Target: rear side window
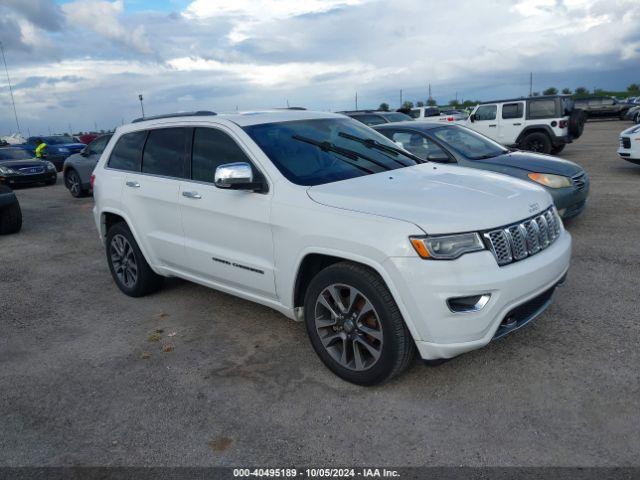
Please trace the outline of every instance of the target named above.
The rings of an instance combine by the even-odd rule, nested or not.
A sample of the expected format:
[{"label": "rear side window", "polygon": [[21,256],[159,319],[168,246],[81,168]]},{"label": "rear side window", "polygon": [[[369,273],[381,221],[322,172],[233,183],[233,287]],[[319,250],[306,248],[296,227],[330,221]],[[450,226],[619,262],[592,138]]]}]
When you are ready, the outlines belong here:
[{"label": "rear side window", "polygon": [[144,150],[142,161],[142,172],[152,174],[178,178],[185,178],[185,156],[187,145],[187,129],[183,128],[150,129],[149,134]]},{"label": "rear side window", "polygon": [[415,119],[416,118],[420,118],[420,109],[412,109],[409,113],[410,116]]},{"label": "rear side window", "polygon": [[509,119],[522,118],[524,111],[522,102],[517,102],[519,103],[503,104],[502,109],[502,119]]},{"label": "rear side window", "polygon": [[377,125],[387,123],[384,119],[384,118],[378,115],[357,115],[353,117],[353,118],[369,126],[373,125]]},{"label": "rear side window", "polygon": [[546,118],[552,118],[556,117],[556,105],[554,99],[545,99],[543,100],[534,100],[530,101],[529,106],[529,118],[533,119]]},{"label": "rear side window", "polygon": [[147,133],[145,130],[138,132],[134,132],[123,135],[118,141],[113,150],[109,159],[108,166],[115,169],[130,171],[140,171],[142,151]]},{"label": "rear side window", "polygon": [[214,179],[215,170],[218,166],[229,163],[240,162],[251,163],[245,154],[232,138],[225,133],[219,130],[211,128],[196,128],[194,134],[192,164],[192,179],[195,180],[213,183]]},{"label": "rear side window", "polygon": [[104,136],[100,137],[95,140],[89,144],[88,150],[90,154],[101,154],[105,149],[107,144],[111,137],[109,134]]},{"label": "rear side window", "polygon": [[475,115],[475,120],[479,121],[494,120],[496,119],[497,109],[497,105],[484,105],[477,108]]}]

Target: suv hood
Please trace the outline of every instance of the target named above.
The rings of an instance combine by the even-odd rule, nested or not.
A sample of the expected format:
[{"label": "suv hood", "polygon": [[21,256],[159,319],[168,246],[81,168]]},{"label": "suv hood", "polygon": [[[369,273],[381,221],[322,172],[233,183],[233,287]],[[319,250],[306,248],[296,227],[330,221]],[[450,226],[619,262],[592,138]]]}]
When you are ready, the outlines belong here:
[{"label": "suv hood", "polygon": [[525,219],[547,208],[552,202],[550,195],[541,187],[515,178],[476,169],[428,163],[311,187],[307,191],[309,197],[316,202],[328,206],[392,218],[414,223],[429,234],[455,233],[490,229]]},{"label": "suv hood", "polygon": [[548,155],[526,152],[515,151],[484,160],[473,160],[478,162],[500,166],[507,166],[513,168],[517,168],[529,172],[554,174],[568,176],[573,176],[583,171],[582,167],[575,163],[564,159]]}]

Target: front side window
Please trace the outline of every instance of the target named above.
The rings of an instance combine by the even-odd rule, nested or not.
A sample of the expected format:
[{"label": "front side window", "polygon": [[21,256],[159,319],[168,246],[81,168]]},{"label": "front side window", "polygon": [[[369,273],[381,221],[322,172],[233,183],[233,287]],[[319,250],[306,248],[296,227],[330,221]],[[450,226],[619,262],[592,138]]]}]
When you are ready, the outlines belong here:
[{"label": "front side window", "polygon": [[395,142],[402,144],[402,147],[411,153],[423,159],[428,160],[430,157],[435,158],[440,158],[447,157],[447,154],[433,141],[419,133],[413,132],[398,131],[391,134],[391,139]]},{"label": "front side window", "polygon": [[192,179],[195,180],[213,183],[214,181],[215,171],[218,166],[229,163],[242,162],[250,163],[249,159],[235,141],[225,133],[219,130],[211,128],[196,128],[194,133],[192,163]]},{"label": "front side window", "polygon": [[142,172],[152,174],[178,178],[185,178],[185,156],[187,144],[187,135],[188,129],[182,128],[164,128],[158,129],[150,130],[144,149],[142,161]]},{"label": "front side window", "polygon": [[115,169],[130,171],[140,171],[142,152],[147,132],[145,131],[139,131],[125,134],[118,140],[113,150],[109,159],[108,166]]},{"label": "front side window", "polygon": [[327,118],[262,124],[244,127],[245,131],[262,150],[283,175],[292,183],[309,186],[329,183],[415,165],[421,162],[402,153],[394,143],[384,136],[351,119],[343,118]]},{"label": "front side window", "polygon": [[556,104],[554,99],[543,99],[539,100],[531,100],[529,103],[529,118],[533,119],[544,118],[552,118],[556,117]]},{"label": "front side window", "polygon": [[418,108],[414,109],[411,109],[408,115],[415,119],[418,118],[420,118],[421,110]]},{"label": "front side window", "polygon": [[515,119],[522,118],[524,111],[522,101],[517,103],[505,104],[502,107],[502,119]]},{"label": "front side window", "polygon": [[437,127],[431,130],[431,134],[448,147],[457,151],[467,158],[473,160],[478,160],[492,158],[508,152],[504,147],[490,139],[472,130],[456,125]]},{"label": "front side window", "polygon": [[475,121],[487,121],[496,119],[497,109],[497,105],[482,105],[476,110],[475,117]]}]

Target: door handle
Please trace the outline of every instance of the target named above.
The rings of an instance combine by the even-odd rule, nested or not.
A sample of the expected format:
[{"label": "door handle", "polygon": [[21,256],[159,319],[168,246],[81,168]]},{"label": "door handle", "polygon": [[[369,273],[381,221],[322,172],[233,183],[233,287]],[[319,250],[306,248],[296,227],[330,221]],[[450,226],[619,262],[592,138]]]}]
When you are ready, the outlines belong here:
[{"label": "door handle", "polygon": [[489,127],[495,127],[498,125],[496,124],[490,124]]},{"label": "door handle", "polygon": [[140,184],[138,182],[134,181],[127,181],[126,184],[128,187],[135,188],[139,188],[140,186]]},{"label": "door handle", "polygon": [[195,199],[201,199],[202,197],[201,195],[196,192],[188,191],[183,191],[182,194],[185,197]]},{"label": "door handle", "polygon": [[514,126],[520,126],[523,124],[521,123],[513,123]]}]

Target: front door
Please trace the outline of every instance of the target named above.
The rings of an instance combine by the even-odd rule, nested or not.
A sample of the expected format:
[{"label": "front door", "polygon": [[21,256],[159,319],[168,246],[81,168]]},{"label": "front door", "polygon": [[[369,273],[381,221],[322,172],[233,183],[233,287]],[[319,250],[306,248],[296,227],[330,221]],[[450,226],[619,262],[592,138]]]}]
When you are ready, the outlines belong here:
[{"label": "front door", "polygon": [[499,141],[498,123],[497,116],[497,105],[493,104],[488,105],[482,105],[477,108],[474,115],[474,121],[469,123],[469,127],[476,131],[497,141]]},{"label": "front door", "polygon": [[524,116],[524,102],[515,102],[502,104],[499,126],[499,142],[505,145],[514,145],[519,135],[523,128]]},{"label": "front door", "polygon": [[259,173],[247,152],[232,132],[224,128],[199,127],[194,129],[192,150],[191,179],[181,182],[180,204],[184,231],[188,270],[206,280],[265,297],[275,298],[273,238],[270,223],[271,193],[264,194],[247,191],[220,189],[213,184],[216,167],[223,164],[245,162],[254,165],[254,175]]}]

